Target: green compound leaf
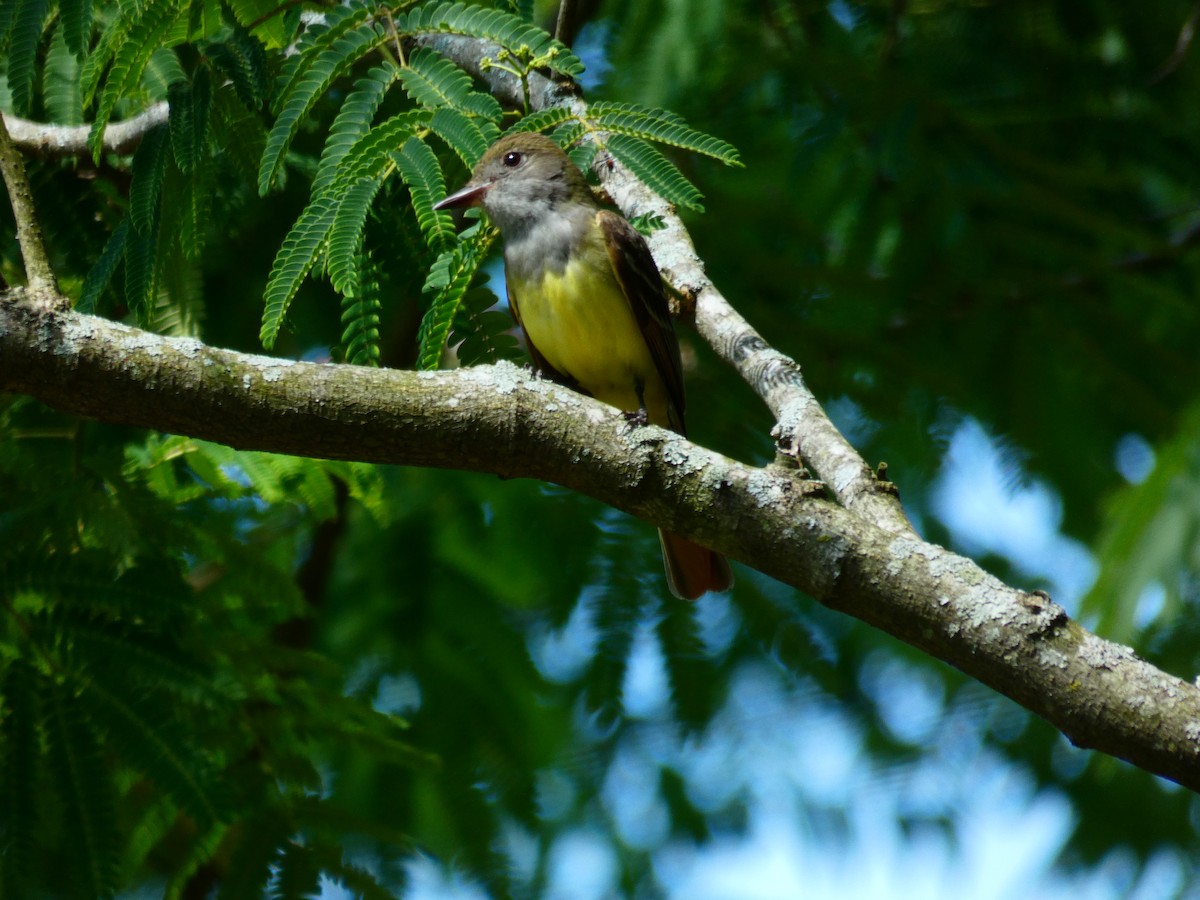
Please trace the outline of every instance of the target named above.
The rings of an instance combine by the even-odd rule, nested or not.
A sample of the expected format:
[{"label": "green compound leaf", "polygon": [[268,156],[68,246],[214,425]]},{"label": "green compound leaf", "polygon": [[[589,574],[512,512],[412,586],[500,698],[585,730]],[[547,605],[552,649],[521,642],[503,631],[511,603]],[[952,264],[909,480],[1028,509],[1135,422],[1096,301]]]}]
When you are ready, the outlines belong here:
[{"label": "green compound leaf", "polygon": [[331,195],[322,195],[311,202],[286,236],[272,267],[264,295],[265,305],[259,339],[267,350],[273,348],[291,302],[303,281],[321,256],[338,204]]},{"label": "green compound leaf", "polygon": [[[88,145],[94,160],[98,161],[103,150],[103,135],[118,101],[124,97],[137,85],[151,58],[164,44],[166,36],[179,24],[183,11],[170,2],[144,4],[131,18],[128,32],[113,50],[111,63],[88,139]],[[95,87],[93,81],[99,78],[100,71],[91,65],[93,57],[89,57],[83,76],[85,100],[89,100]],[[105,36],[118,29],[114,25]]]},{"label": "green compound leaf", "polygon": [[654,141],[711,157],[732,166],[742,166],[737,149],[728,143],[687,126],[679,116],[666,110],[643,108],[632,104],[603,102],[597,102],[588,107],[588,117],[591,127],[596,130]]},{"label": "green compound leaf", "polygon": [[352,91],[343,103],[331,127],[314,179],[312,191],[315,195],[330,186],[337,175],[340,163],[353,146],[370,130],[373,119],[384,99],[388,90],[399,78],[401,69],[389,61],[368,71],[367,75],[357,80]]},{"label": "green compound leaf", "polygon": [[422,321],[419,332],[418,368],[429,370],[438,368],[452,325],[488,251],[498,234],[495,229],[476,224],[462,234],[458,245],[443,252],[431,267],[422,292],[432,295],[430,305]]},{"label": "green compound leaf", "polygon": [[502,109],[498,101],[490,95],[475,90],[470,76],[452,62],[434,51],[426,48],[418,48],[412,55],[407,66],[402,70],[401,77],[405,90],[414,101],[431,108],[449,107],[460,109],[469,114],[494,121],[499,119],[502,114]]},{"label": "green compound leaf", "polygon": [[584,72],[585,66],[568,48],[541,29],[506,11],[458,3],[444,3],[417,8],[395,17],[397,30],[407,34],[437,33],[460,34],[491,40],[520,57],[526,58],[570,78],[576,77]]},{"label": "green compound leaf", "polygon": [[429,123],[429,128],[443,140],[462,160],[468,169],[472,169],[499,135],[499,128],[491,122],[467,116],[458,110],[446,107],[436,111]]},{"label": "green compound leaf", "polygon": [[273,185],[282,167],[288,150],[306,115],[337,78],[344,74],[353,64],[389,38],[387,33],[377,22],[369,21],[342,35],[320,54],[295,83],[282,102],[282,108],[269,135],[259,171],[258,184],[260,194],[265,195]]},{"label": "green compound leaf", "polygon": [[419,137],[411,137],[405,143],[400,152],[392,154],[402,178],[409,187],[414,211],[423,235],[430,248],[437,252],[443,251],[454,243],[455,237],[453,222],[449,213],[433,210],[433,204],[446,197],[446,187],[438,159],[431,149]]},{"label": "green compound leaf", "polygon": [[354,297],[358,295],[359,276],[358,263],[363,240],[363,230],[371,205],[383,182],[383,177],[377,176],[358,180],[340,195],[340,202],[335,213],[331,227],[327,254],[329,275],[334,288],[345,297]]},{"label": "green compound leaf", "polygon": [[698,189],[682,175],[678,168],[657,150],[644,141],[620,135],[611,135],[606,141],[607,148],[643,182],[670,203],[698,211],[703,211],[702,195]]}]

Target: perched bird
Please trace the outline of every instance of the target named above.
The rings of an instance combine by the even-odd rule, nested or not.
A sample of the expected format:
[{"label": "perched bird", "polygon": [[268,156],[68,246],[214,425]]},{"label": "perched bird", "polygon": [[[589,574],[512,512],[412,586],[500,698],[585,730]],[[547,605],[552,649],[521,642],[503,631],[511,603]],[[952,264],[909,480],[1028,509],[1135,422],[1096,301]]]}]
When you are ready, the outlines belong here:
[{"label": "perched bird", "polygon": [[[644,239],[625,218],[600,206],[580,170],[552,140],[538,133],[514,133],[500,138],[483,156],[466,185],[437,204],[436,209],[481,205],[502,234],[510,308],[522,328],[534,363],[547,377],[657,425],[685,434],[683,377],[680,356],[660,275]],[[725,557],[677,535],[659,530],[668,584],[674,595],[689,599],[731,587],[733,577]]]}]

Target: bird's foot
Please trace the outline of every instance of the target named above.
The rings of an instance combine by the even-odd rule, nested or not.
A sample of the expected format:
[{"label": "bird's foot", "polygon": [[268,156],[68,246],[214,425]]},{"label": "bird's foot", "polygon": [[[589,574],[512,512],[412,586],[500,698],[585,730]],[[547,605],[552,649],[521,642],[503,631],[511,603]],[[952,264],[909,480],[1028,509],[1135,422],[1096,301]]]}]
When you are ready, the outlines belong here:
[{"label": "bird's foot", "polygon": [[631,426],[643,427],[649,424],[648,413],[645,407],[641,407],[635,411],[623,411],[622,414],[626,421]]}]

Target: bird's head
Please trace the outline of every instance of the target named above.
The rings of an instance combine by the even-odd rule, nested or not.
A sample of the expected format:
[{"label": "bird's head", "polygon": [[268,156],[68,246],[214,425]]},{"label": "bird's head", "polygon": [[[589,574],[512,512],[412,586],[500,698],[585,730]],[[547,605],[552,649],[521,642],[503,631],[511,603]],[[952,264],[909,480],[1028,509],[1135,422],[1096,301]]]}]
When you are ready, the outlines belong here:
[{"label": "bird's head", "polygon": [[480,160],[467,184],[434,206],[435,210],[481,205],[502,232],[519,229],[544,215],[553,213],[563,203],[595,204],[582,172],[549,137],[535,133],[517,133],[504,136],[494,143]]}]

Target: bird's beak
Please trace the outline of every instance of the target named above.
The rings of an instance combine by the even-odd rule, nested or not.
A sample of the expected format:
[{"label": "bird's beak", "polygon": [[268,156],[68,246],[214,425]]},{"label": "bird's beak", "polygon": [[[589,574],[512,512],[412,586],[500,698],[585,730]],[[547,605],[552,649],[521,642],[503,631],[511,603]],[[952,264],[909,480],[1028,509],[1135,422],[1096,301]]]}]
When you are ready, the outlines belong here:
[{"label": "bird's beak", "polygon": [[440,210],[452,208],[459,208],[480,205],[483,197],[492,186],[492,182],[486,182],[478,183],[468,182],[464,187],[448,196],[433,206],[434,210]]}]

